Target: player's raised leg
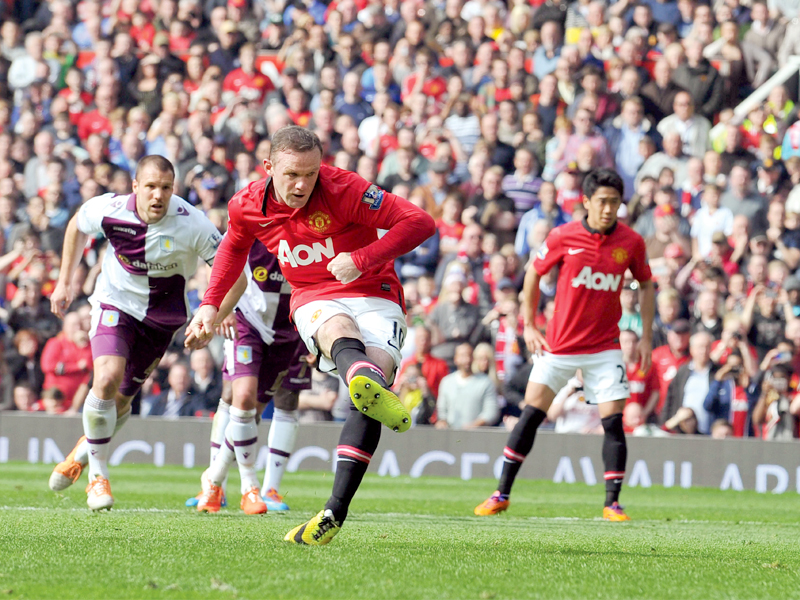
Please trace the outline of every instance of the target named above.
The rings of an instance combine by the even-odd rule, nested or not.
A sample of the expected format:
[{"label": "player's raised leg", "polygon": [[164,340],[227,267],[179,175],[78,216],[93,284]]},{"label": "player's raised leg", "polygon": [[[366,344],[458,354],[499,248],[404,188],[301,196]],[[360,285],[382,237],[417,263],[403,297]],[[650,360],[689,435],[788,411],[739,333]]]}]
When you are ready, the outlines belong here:
[{"label": "player's raised leg", "polygon": [[[350,315],[338,313],[331,316],[320,325],[315,336],[316,342],[324,356],[333,362],[341,378],[348,387],[352,401],[358,409],[368,416],[379,421],[397,432],[407,431],[410,427],[410,416],[397,397],[389,388],[386,368],[392,368],[387,374],[392,377],[396,362],[386,352],[379,350],[384,369],[368,354],[359,327]],[[326,318],[326,311],[335,311],[331,307],[331,303],[321,302],[313,302],[299,309],[296,318],[301,319],[310,311],[314,311],[316,305],[320,305],[323,313],[319,320]],[[389,334],[399,338],[400,334]],[[397,347],[403,345],[401,339]]]}]

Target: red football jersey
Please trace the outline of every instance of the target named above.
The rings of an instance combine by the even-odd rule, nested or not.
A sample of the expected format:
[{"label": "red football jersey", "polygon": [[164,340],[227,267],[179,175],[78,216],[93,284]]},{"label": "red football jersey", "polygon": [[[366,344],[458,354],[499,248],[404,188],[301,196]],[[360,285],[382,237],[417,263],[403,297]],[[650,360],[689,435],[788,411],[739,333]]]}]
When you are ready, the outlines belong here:
[{"label": "red football jersey", "polygon": [[660,397],[655,412],[659,415],[666,399],[667,391],[670,383],[674,378],[678,370],[682,365],[691,359],[688,355],[678,358],[673,355],[668,345],[663,345],[653,350],[652,355],[652,371],[654,371],[658,379]]},{"label": "red football jersey", "polygon": [[[228,229],[216,257],[208,289],[204,295],[203,304],[219,305],[225,292],[240,274],[252,243],[256,237],[278,258],[283,275],[292,287],[291,310],[315,300],[355,297],[376,297],[390,300],[404,306],[402,288],[394,269],[394,259],[416,247],[435,232],[433,218],[409,202],[377,187],[354,173],[322,164],[316,185],[306,205],[296,210],[276,200],[269,178],[252,183],[232,197],[228,206],[229,216]],[[362,275],[352,282],[342,285],[326,268],[335,255],[348,251]],[[378,238],[378,229],[389,229],[382,239]]]},{"label": "red football jersey", "polygon": [[732,400],[729,419],[734,431],[733,437],[745,437],[747,434],[746,427],[748,419],[749,407],[747,395],[744,388],[737,385],[734,389],[734,396]]},{"label": "red football jersey", "polygon": [[606,234],[593,230],[585,220],[566,224],[552,230],[538,252],[533,265],[539,275],[544,275],[556,266],[560,266],[555,299],[554,318],[548,323],[546,338],[553,354],[589,354],[619,348],[619,320],[621,316],[620,295],[626,270],[630,269],[634,277],[640,282],[651,281],[651,272],[647,262],[644,239],[625,224],[618,223]]},{"label": "red football jersey", "polygon": [[640,404],[644,409],[653,391],[659,389],[659,382],[655,369],[650,368],[646,374],[642,372],[638,363],[633,365],[626,365],[626,369],[630,390],[630,397],[629,402],[634,402]]},{"label": "red football jersey", "polygon": [[275,89],[273,84],[270,78],[256,71],[251,77],[240,68],[228,73],[223,82],[223,90],[230,91],[243,96],[250,100],[256,100],[263,102],[267,94]]}]

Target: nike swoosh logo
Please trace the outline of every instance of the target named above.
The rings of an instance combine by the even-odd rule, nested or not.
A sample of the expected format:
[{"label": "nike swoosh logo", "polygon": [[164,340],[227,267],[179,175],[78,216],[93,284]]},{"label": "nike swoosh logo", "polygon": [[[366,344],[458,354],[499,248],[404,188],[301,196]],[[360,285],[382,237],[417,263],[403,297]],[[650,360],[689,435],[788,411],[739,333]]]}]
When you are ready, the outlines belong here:
[{"label": "nike swoosh logo", "polygon": [[263,223],[260,222],[258,223],[260,227],[265,227],[269,225],[275,221],[273,220],[271,220],[271,221]]},{"label": "nike swoosh logo", "polygon": [[571,255],[576,255],[582,252],[584,252],[585,249],[581,248],[577,248],[577,249],[570,248],[569,250],[568,248],[568,254]]}]

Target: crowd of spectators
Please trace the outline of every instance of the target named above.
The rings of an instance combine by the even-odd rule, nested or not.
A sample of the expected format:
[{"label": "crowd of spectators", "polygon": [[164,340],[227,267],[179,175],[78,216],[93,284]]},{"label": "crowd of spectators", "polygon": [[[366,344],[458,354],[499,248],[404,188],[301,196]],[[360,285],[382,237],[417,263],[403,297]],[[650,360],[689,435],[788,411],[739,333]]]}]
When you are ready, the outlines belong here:
[{"label": "crowd of spectators", "polygon": [[[262,175],[271,132],[291,123],[312,128],[324,143],[324,162],[349,169],[422,207],[437,219],[438,235],[396,262],[408,308],[409,334],[396,386],[418,423],[458,429],[514,423],[532,362],[521,339],[519,294],[525,269],[552,227],[582,218],[581,180],[592,167],[614,167],[623,177],[627,192],[619,217],[644,237],[658,290],[652,370],[642,374],[635,344],[642,331],[636,281],[623,281],[621,339],[633,395],[625,411],[625,427],[635,434],[699,433],[720,437],[753,435],[769,439],[798,437],[800,354],[800,141],[796,77],[768,89],[767,97],[745,112],[732,110],[799,52],[798,0],[507,0],[20,0],[0,3],[0,307],[5,357],[0,369],[7,408],[77,413],[91,378],[88,303],[106,244],[92,239],[73,283],[76,301],[62,324],[50,314],[48,299],[57,275],[64,227],[81,203],[104,192],[130,194],[134,165],[144,154],[162,154],[177,167],[176,192],[198,206],[224,231],[226,200]],[[187,356],[176,340],[134,406],[141,416],[207,415],[220,397],[219,344]],[[558,396],[548,416],[557,431],[597,431],[597,410],[583,402],[580,372]],[[300,396],[303,420],[341,419],[348,397],[335,378],[315,372],[312,389]],[[538,326],[544,328],[553,310],[556,272],[542,278]],[[202,266],[189,286],[192,307],[201,299],[208,271]]]}]

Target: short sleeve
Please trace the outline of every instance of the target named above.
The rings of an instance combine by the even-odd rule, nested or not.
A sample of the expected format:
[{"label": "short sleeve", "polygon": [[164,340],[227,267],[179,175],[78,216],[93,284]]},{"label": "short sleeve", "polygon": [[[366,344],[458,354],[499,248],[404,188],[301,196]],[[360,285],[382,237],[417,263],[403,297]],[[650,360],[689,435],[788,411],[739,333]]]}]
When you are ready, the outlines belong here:
[{"label": "short sleeve", "polygon": [[[87,235],[93,235],[102,232],[102,222],[108,210],[113,204],[114,194],[105,194],[93,198],[89,200],[81,206],[77,214],[77,227],[80,232]],[[120,197],[117,201],[124,202],[125,200]]]},{"label": "short sleeve", "polygon": [[629,267],[635,279],[640,282],[646,282],[652,280],[652,274],[647,259],[646,249],[644,240],[640,235],[636,234],[633,246],[633,251],[631,261]]},{"label": "short sleeve", "polygon": [[533,263],[533,267],[540,276],[547,274],[553,267],[560,263],[563,257],[563,246],[561,242],[561,233],[558,228],[553,228],[537,252]]},{"label": "short sleeve", "polygon": [[197,253],[207,264],[211,265],[222,240],[222,236],[217,229],[205,215],[198,214],[196,218],[197,228],[198,229],[195,247]]}]

